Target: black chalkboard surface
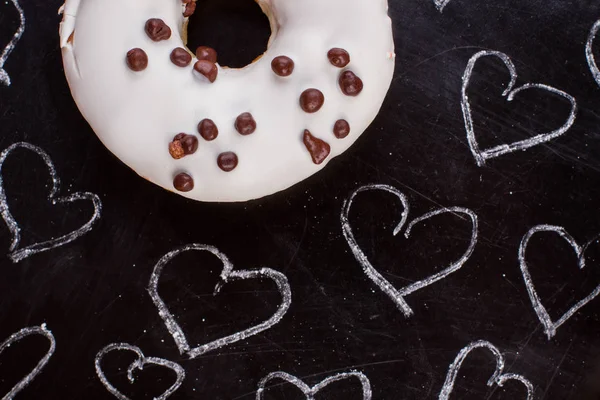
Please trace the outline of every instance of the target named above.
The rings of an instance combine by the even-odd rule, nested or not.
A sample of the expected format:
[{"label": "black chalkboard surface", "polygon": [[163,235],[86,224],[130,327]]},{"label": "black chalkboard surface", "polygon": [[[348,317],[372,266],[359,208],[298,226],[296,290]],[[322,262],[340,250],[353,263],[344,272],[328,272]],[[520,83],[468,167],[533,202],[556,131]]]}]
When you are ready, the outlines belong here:
[{"label": "black chalkboard surface", "polygon": [[[104,148],[75,107],[64,77],[58,43],[59,1],[8,0],[0,3],[0,48],[10,41],[20,24],[19,6],[26,19],[23,35],[1,65],[12,85],[0,84],[0,210],[4,219],[0,233],[0,341],[0,392],[4,398],[31,399],[195,399],[256,400],[259,389],[263,399],[370,399],[410,399],[600,399],[600,268],[600,135],[600,33],[595,39],[600,2],[584,0],[543,1],[523,0],[389,0],[397,51],[395,78],[379,116],[358,142],[321,172],[287,191],[240,205],[197,203],[170,193],[138,177]],[[270,30],[253,1],[201,1],[190,29],[190,47],[204,43],[218,48],[231,65],[247,63],[264,50]]]}]

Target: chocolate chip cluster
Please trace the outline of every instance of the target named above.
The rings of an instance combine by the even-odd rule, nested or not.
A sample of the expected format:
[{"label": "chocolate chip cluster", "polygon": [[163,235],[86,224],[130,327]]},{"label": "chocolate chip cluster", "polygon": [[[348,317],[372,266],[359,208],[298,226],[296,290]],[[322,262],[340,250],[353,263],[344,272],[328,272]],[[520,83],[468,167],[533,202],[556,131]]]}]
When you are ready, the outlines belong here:
[{"label": "chocolate chip cluster", "polygon": [[[346,68],[350,63],[350,55],[345,49],[333,48],[326,54],[330,64],[343,70],[339,76],[338,83],[340,90],[344,95],[354,97],[359,95],[363,89],[363,82],[354,72]],[[207,83],[214,83],[217,79],[219,71],[217,64],[218,55],[214,49],[206,46],[200,46],[195,53],[197,60],[192,69]],[[168,150],[173,159],[178,160],[195,153],[199,145],[199,139],[194,135],[179,132],[168,145]],[[314,163],[322,164],[330,154],[331,148],[327,142],[313,135],[309,130],[305,129],[302,136],[302,140]],[[323,106],[326,100],[323,92],[316,88],[308,88],[299,95],[299,105],[305,113],[317,113]],[[171,28],[160,18],[150,18],[145,25],[145,32],[152,41],[157,42],[169,40],[172,34]],[[126,63],[133,72],[143,72],[148,66],[149,61],[146,52],[140,48],[134,48],[126,54]],[[294,74],[295,62],[289,57],[282,55],[273,59],[271,63],[272,71],[281,78],[286,78]],[[253,134],[257,128],[257,123],[250,112],[244,112],[235,119],[233,126],[240,135],[247,136]],[[198,123],[198,134],[206,141],[212,141],[218,138],[219,130],[213,119],[205,118]],[[193,56],[186,48],[176,47],[170,54],[170,61],[176,66],[182,68],[188,67],[192,62]],[[219,154],[216,161],[219,168],[225,172],[232,172],[238,165],[238,157],[234,152],[229,151]],[[195,181],[188,173],[180,172],[174,177],[173,185],[176,190],[186,192],[193,190]],[[341,140],[350,134],[350,125],[345,119],[338,119],[333,126],[333,135]],[[184,17],[192,16],[197,3],[193,0],[182,0],[185,5]]]},{"label": "chocolate chip cluster", "polygon": [[[354,97],[359,95],[363,89],[363,82],[355,73],[348,69],[345,69],[350,63],[350,54],[345,49],[339,48],[333,48],[327,52],[327,57],[332,66],[345,70],[343,70],[339,76],[338,83],[340,90],[344,95]],[[303,134],[303,142],[315,164],[321,164],[329,156],[330,150],[330,146],[327,142],[312,135],[309,130],[305,130]],[[321,109],[325,102],[324,94],[318,89],[314,88],[310,88],[305,90],[300,94],[299,103],[303,111],[307,113],[316,113]],[[294,62],[291,58],[282,55],[274,58],[271,63],[272,70],[277,75],[281,77],[287,77],[292,75],[295,66]],[[336,138],[342,139],[348,136],[350,132],[350,125],[345,119],[338,119],[333,126],[333,133]]]}]

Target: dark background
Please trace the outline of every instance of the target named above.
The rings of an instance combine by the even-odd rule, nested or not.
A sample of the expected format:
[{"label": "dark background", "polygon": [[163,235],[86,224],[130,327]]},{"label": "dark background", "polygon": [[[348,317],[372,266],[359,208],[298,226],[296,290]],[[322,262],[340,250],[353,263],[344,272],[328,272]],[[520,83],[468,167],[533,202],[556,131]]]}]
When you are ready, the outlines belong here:
[{"label": "dark background", "polygon": [[[435,399],[440,393],[448,368],[460,350],[474,340],[489,340],[505,354],[508,372],[522,374],[536,386],[535,399],[600,399],[600,298],[588,303],[548,341],[529,300],[516,257],[521,237],[536,224],[562,225],[582,244],[600,232],[600,90],[589,71],[584,52],[589,29],[600,16],[600,4],[594,0],[529,0],[451,1],[441,14],[430,0],[390,0],[397,54],[395,79],[379,116],[357,143],[320,173],[282,193],[243,204],[201,204],[176,196],[138,177],[103,147],[74,105],[64,77],[58,42],[59,0],[22,0],[28,27],[5,66],[14,84],[0,88],[0,149],[20,140],[40,146],[51,155],[62,181],[62,192],[91,191],[102,197],[103,216],[91,232],[69,244],[13,264],[6,256],[0,257],[0,339],[24,327],[47,323],[57,339],[57,349],[46,368],[17,399],[111,399],[94,372],[94,355],[108,343],[125,342],[139,346],[147,356],[162,357],[182,364],[188,377],[171,399],[253,400],[259,379],[278,369],[297,376],[312,386],[332,374],[357,368],[371,379],[374,399]],[[240,270],[268,266],[287,274],[293,293],[292,307],[279,324],[264,333],[189,361],[179,354],[146,290],[154,264],[169,251],[190,242],[216,245]],[[409,319],[364,275],[342,235],[340,213],[344,199],[359,186],[371,183],[391,184],[409,196],[412,218],[442,206],[465,206],[478,213],[481,237],[470,260],[455,274],[406,298],[416,315]],[[580,108],[575,125],[565,136],[544,145],[488,161],[487,167],[477,167],[468,147],[460,105],[461,78],[469,58],[481,49],[499,50],[510,56],[519,71],[518,85],[534,81],[562,89],[576,98]],[[227,284],[219,296],[211,296],[221,268],[216,259],[199,253],[180,256],[166,268],[158,289],[194,346],[230,334],[271,316],[280,299],[272,283],[251,281]],[[398,288],[436,272],[462,253],[470,237],[470,224],[448,215],[419,226],[410,240],[390,235],[403,209],[392,196],[374,192],[358,196],[350,218],[359,243],[374,265]],[[537,90],[525,91],[509,104],[500,95],[509,78],[500,60],[484,59],[477,63],[469,91],[478,138],[482,148],[555,129],[562,124],[570,108],[564,100]],[[11,210],[23,229],[22,246],[68,232],[88,219],[93,209],[87,202],[55,207],[45,201],[50,180],[42,161],[27,150],[17,150],[2,168]],[[190,48],[206,43],[218,49],[223,65],[242,66],[264,51],[269,33],[267,20],[251,0],[221,1],[200,2],[190,30]],[[574,251],[557,236],[549,234],[532,238],[528,261],[536,288],[554,320],[600,283],[600,248],[589,247],[586,268],[578,271]],[[525,399],[524,389],[515,383],[489,388],[484,384],[493,371],[494,361],[489,353],[480,349],[467,358],[456,382],[453,399]],[[147,367],[130,386],[124,372],[134,356],[115,352],[105,358],[104,369],[111,382],[134,400],[156,397],[173,382],[170,371]],[[0,356],[0,394],[7,391],[35,365],[47,348],[47,340],[34,336],[14,345]],[[7,42],[18,25],[18,16],[10,1],[0,3],[0,48]],[[361,399],[359,384],[350,381],[333,385],[316,397],[322,399]],[[303,399],[302,394],[286,383],[267,390],[267,399]],[[0,247],[7,254],[11,236],[5,227],[0,232]],[[595,49],[600,61],[600,38]]]}]

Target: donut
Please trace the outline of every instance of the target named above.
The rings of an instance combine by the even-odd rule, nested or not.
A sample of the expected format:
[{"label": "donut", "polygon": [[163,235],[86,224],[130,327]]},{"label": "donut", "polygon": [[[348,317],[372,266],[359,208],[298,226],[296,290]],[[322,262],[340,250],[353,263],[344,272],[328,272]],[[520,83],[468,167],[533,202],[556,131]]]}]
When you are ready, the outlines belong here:
[{"label": "donut", "polygon": [[186,46],[187,23],[196,6],[194,0],[67,0],[61,9],[60,42],[66,78],[77,106],[103,144],[123,162],[144,178],[168,190],[198,201],[248,201],[284,190],[317,172],[336,156],[348,149],[373,121],[380,109],[392,80],[395,61],[392,27],[386,0],[256,0],[270,21],[271,33],[266,53],[244,68],[228,68],[219,64],[217,50],[203,46],[191,52]]}]

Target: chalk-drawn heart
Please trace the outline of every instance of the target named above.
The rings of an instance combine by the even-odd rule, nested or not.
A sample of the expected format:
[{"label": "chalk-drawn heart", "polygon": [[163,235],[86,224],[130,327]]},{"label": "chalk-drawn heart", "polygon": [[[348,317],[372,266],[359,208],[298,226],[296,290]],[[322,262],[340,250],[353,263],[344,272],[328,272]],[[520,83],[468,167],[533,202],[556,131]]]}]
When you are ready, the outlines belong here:
[{"label": "chalk-drawn heart", "polygon": [[451,0],[434,0],[434,3],[439,12],[442,12],[444,8],[450,1]]},{"label": "chalk-drawn heart", "polygon": [[[172,336],[181,354],[185,353],[192,359],[198,356],[242,340],[269,329],[278,323],[287,312],[291,304],[291,290],[286,276],[282,273],[269,268],[264,268],[253,270],[235,270],[233,265],[224,254],[214,247],[201,244],[191,244],[170,252],[161,258],[154,268],[150,281],[148,291],[162,318],[169,332]],[[157,287],[163,269],[171,260],[180,254],[189,251],[207,251],[217,257],[224,264],[220,277],[221,281],[217,283],[213,294],[217,295],[224,284],[234,281],[259,279],[266,278],[273,281],[282,297],[282,300],[276,311],[271,317],[259,324],[247,329],[193,348],[191,348],[183,331],[159,295]]]},{"label": "chalk-drawn heart", "polygon": [[466,357],[474,350],[480,348],[486,348],[493,354],[496,360],[496,368],[494,373],[487,383],[490,388],[495,384],[501,387],[508,381],[512,380],[520,382],[526,387],[527,393],[527,400],[533,400],[534,388],[530,381],[520,375],[509,373],[504,373],[505,363],[504,357],[496,347],[489,342],[485,341],[476,341],[461,350],[453,362],[450,367],[443,386],[439,396],[439,400],[448,400],[453,390],[458,373]]},{"label": "chalk-drawn heart", "polygon": [[14,6],[19,14],[20,20],[20,25],[9,42],[6,46],[3,51],[0,55],[0,83],[10,87],[11,81],[10,77],[4,68],[4,64],[20,39],[25,29],[25,16],[23,11],[20,5],[18,0],[11,0]]},{"label": "chalk-drawn heart", "polygon": [[22,390],[29,384],[30,384],[46,365],[54,353],[56,346],[55,338],[44,323],[39,327],[32,327],[24,328],[13,334],[0,345],[0,354],[7,348],[24,338],[33,335],[40,335],[45,337],[50,341],[50,346],[47,352],[40,360],[37,365],[6,394],[2,398],[2,400],[11,400]]},{"label": "chalk-drawn heart", "polygon": [[595,57],[593,53],[593,45],[595,38],[597,34],[600,30],[600,20],[598,20],[593,26],[589,34],[588,39],[586,45],[586,56],[590,70],[596,82],[600,85],[600,70],[596,62]]},{"label": "chalk-drawn heart", "polygon": [[[526,150],[534,146],[539,145],[560,137],[568,131],[575,121],[577,110],[576,98],[562,91],[550,86],[544,84],[530,83],[525,84],[519,87],[515,88],[517,76],[516,68],[508,56],[502,52],[494,51],[480,51],[473,56],[469,61],[462,79],[462,95],[461,104],[469,146],[478,166],[483,166],[488,159],[498,157],[502,155],[521,150]],[[533,89],[543,90],[562,97],[568,100],[571,105],[570,115],[562,126],[551,132],[539,134],[527,139],[518,141],[512,143],[499,145],[488,149],[480,149],[475,133],[471,108],[467,92],[474,67],[479,59],[488,56],[496,57],[503,61],[511,75],[510,81],[507,87],[502,94],[509,102],[513,100],[516,95],[526,90]]]},{"label": "chalk-drawn heart", "polygon": [[314,400],[314,396],[320,391],[330,384],[339,381],[354,378],[358,379],[362,387],[363,400],[370,400],[372,396],[372,392],[370,382],[366,375],[357,371],[351,371],[330,376],[314,386],[311,387],[298,378],[285,372],[273,372],[268,375],[259,382],[259,387],[256,394],[256,400],[262,400],[264,395],[264,391],[268,382],[274,379],[280,379],[288,382],[292,384],[302,391],[306,398],[306,400]]},{"label": "chalk-drawn heart", "polygon": [[526,252],[530,239],[535,235],[542,232],[552,232],[557,234],[571,246],[577,256],[579,269],[585,268],[585,252],[589,245],[598,239],[597,237],[581,247],[570,234],[563,227],[548,225],[538,225],[529,230],[522,240],[520,245],[518,257],[523,278],[531,301],[534,309],[540,321],[543,325],[546,334],[549,340],[556,335],[556,330],[584,306],[600,294],[600,284],[586,297],[579,301],[566,312],[555,322],[553,322],[547,310],[541,301],[539,296],[536,291],[526,261]]},{"label": "chalk-drawn heart", "polygon": [[106,346],[97,353],[95,360],[95,369],[98,376],[102,383],[110,393],[120,400],[131,400],[124,395],[109,382],[104,373],[101,366],[101,361],[106,354],[112,351],[127,351],[136,353],[138,358],[131,363],[127,371],[127,377],[130,383],[134,384],[135,378],[132,373],[136,370],[142,371],[146,365],[155,365],[164,367],[170,369],[176,373],[176,382],[158,397],[155,397],[154,400],[165,400],[181,386],[185,377],[185,370],[178,364],[169,360],[153,357],[146,357],[143,353],[140,348],[126,343],[114,343]]},{"label": "chalk-drawn heart", "polygon": [[[54,166],[48,154],[38,147],[28,143],[20,142],[10,146],[0,154],[0,214],[4,220],[12,235],[12,239],[8,255],[11,260],[16,263],[32,255],[52,249],[61,246],[70,242],[90,231],[93,225],[100,217],[102,206],[100,198],[96,194],[85,192],[80,192],[61,197],[58,196],[60,182]],[[3,166],[6,159],[12,151],[19,148],[27,149],[39,155],[45,163],[52,179],[52,188],[48,196],[48,200],[53,204],[60,203],[70,203],[83,200],[92,201],[94,208],[94,212],[89,221],[79,228],[71,232],[57,238],[37,243],[21,248],[19,246],[21,237],[20,232],[20,227],[10,212],[5,191],[3,179]]]},{"label": "chalk-drawn heart", "polygon": [[397,306],[406,317],[412,316],[413,311],[403,298],[408,295],[432,284],[459,270],[470,257],[477,242],[478,222],[476,214],[467,208],[458,207],[442,208],[432,211],[412,220],[408,225],[403,236],[408,239],[414,227],[420,223],[435,216],[447,213],[469,217],[472,224],[472,233],[469,245],[461,257],[439,272],[405,287],[397,289],[387,280],[378,271],[370,262],[358,244],[352,230],[349,220],[350,209],[355,198],[359,193],[369,191],[378,190],[390,193],[402,201],[403,209],[400,220],[393,232],[394,237],[402,230],[407,221],[409,212],[409,203],[405,195],[395,188],[387,185],[369,185],[358,188],[345,202],[341,214],[342,229],[345,238],[353,254],[363,269],[365,273]]}]

